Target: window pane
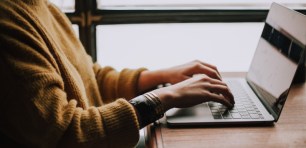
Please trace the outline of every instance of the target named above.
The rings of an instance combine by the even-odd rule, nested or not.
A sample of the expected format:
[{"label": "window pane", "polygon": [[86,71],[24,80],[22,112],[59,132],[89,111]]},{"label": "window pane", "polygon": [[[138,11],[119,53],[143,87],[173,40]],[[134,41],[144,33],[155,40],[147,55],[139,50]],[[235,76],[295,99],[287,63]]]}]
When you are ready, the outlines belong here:
[{"label": "window pane", "polygon": [[306,0],[97,0],[99,10],[100,9],[168,9],[223,9],[269,9],[271,2],[277,2],[294,9],[306,9]]},{"label": "window pane", "polygon": [[48,0],[53,3],[57,6],[64,12],[74,12],[75,10],[75,0]]},{"label": "window pane", "polygon": [[146,67],[152,70],[182,64],[197,59],[217,65],[220,71],[247,71],[249,66],[263,27],[263,23],[174,23],[172,24],[137,24],[115,25],[101,25],[97,26],[97,62],[104,66],[108,65],[112,66],[119,70],[123,68],[131,68]]},{"label": "window pane", "polygon": [[73,24],[72,27],[75,32],[77,37],[79,38],[79,26],[77,24]]}]

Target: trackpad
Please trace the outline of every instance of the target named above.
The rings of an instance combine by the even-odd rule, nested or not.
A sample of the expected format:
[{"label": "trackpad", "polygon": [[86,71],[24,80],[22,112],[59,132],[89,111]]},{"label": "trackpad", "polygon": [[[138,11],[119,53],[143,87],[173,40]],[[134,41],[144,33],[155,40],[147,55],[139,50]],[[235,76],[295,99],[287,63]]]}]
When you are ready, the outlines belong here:
[{"label": "trackpad", "polygon": [[178,123],[187,122],[202,122],[205,120],[213,120],[213,118],[207,103],[203,103],[189,108],[185,108],[181,109],[175,108],[170,110],[166,112],[167,121],[170,122],[180,122]]}]

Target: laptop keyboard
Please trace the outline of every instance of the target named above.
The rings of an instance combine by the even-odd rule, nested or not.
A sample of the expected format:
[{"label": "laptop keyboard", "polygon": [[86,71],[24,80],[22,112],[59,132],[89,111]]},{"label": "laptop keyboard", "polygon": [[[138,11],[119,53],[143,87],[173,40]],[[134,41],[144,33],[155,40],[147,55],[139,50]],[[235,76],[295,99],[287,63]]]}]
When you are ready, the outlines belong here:
[{"label": "laptop keyboard", "polygon": [[250,98],[239,82],[233,81],[231,81],[227,83],[234,96],[235,100],[235,106],[231,109],[227,109],[227,107],[219,103],[213,102],[208,102],[208,106],[209,106],[211,111],[214,118],[215,119],[262,119],[264,118],[261,112],[260,112],[255,104]]}]

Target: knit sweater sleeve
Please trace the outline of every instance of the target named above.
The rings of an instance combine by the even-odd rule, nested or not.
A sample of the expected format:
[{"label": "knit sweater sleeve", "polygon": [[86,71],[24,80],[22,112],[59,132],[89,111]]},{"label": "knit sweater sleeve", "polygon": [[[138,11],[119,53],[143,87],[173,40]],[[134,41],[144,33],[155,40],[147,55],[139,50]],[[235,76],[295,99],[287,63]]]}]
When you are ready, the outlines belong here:
[{"label": "knit sweater sleeve", "polygon": [[96,77],[100,92],[102,95],[103,100],[106,104],[114,100],[114,98],[125,98],[128,100],[136,96],[138,92],[138,82],[140,74],[142,71],[146,70],[145,68],[141,68],[133,70],[134,69],[123,69],[123,70],[119,72],[114,69],[114,68],[107,66],[102,68],[97,62],[94,66],[94,70],[96,75]]},{"label": "knit sweater sleeve", "polygon": [[[11,1],[5,1],[12,4],[6,5],[0,2],[0,72],[0,99],[1,97],[0,108],[1,117],[0,126],[0,132],[18,143],[32,147],[131,147],[135,145],[139,137],[138,129],[139,127],[134,109],[125,99],[119,99],[112,103],[101,106],[83,107],[80,103],[77,96],[66,92],[73,92],[77,90],[68,90],[74,88],[69,86],[71,82],[62,76],[66,74],[59,66],[57,62],[49,51],[50,45],[41,35],[39,31],[39,26],[31,27],[33,22],[26,13]],[[40,1],[33,1],[33,4]],[[16,9],[9,9],[13,7]]]}]

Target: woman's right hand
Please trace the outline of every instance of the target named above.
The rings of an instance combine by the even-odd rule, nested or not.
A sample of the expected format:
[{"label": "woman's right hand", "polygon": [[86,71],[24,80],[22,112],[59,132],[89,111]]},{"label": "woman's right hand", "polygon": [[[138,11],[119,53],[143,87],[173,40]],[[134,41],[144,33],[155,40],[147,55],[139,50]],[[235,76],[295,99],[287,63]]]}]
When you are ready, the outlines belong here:
[{"label": "woman's right hand", "polygon": [[153,92],[159,97],[164,107],[165,111],[174,107],[178,108],[182,108],[189,107],[205,102],[210,101],[218,102],[230,108],[235,104],[233,96],[229,89],[225,83],[219,80],[211,78],[204,74],[200,74],[193,77],[173,85],[154,90]]}]

